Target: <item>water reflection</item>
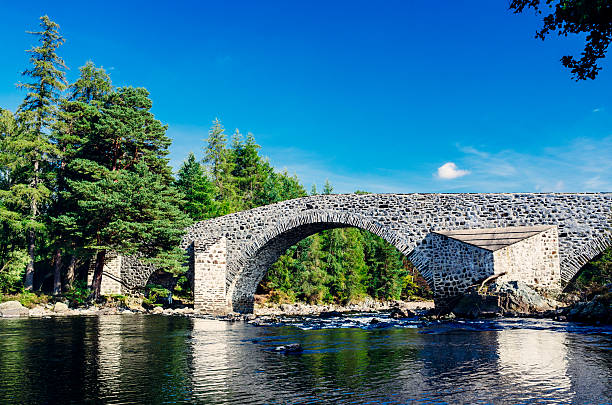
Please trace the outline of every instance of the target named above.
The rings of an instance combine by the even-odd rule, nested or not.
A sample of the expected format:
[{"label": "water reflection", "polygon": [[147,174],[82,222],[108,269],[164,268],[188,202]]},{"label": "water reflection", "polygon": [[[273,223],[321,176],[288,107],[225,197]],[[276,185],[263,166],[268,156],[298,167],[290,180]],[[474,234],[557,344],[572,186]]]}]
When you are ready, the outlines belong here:
[{"label": "water reflection", "polygon": [[571,402],[574,393],[571,389],[571,380],[568,370],[568,362],[566,340],[566,334],[555,331],[527,329],[510,329],[497,332],[499,370],[500,384],[519,386],[521,390],[531,392],[534,398],[548,398]]},{"label": "water reflection", "polygon": [[[239,323],[157,316],[103,316],[86,318],[0,320],[0,403],[305,403],[309,402],[344,403],[409,403],[413,402],[450,403],[488,402],[493,403],[610,403],[612,388],[612,328],[595,329],[529,320],[491,322],[454,323],[419,329],[393,328],[366,330],[355,328],[307,330],[291,327],[255,327]],[[306,351],[301,355],[281,355],[270,349],[286,343],[301,343]]]}]

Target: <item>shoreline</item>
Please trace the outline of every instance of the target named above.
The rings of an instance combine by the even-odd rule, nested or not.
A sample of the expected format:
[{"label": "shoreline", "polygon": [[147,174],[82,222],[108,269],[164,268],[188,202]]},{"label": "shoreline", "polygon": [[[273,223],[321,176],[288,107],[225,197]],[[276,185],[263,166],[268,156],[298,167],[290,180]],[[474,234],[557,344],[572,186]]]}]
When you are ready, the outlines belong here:
[{"label": "shoreline", "polygon": [[502,318],[523,318],[546,319],[563,322],[575,322],[596,325],[611,324],[603,301],[598,297],[592,301],[575,303],[546,310],[522,312],[517,311],[483,312],[476,316],[464,316],[452,312],[442,313],[436,309],[433,301],[382,301],[366,300],[362,302],[345,305],[326,304],[322,305],[312,305],[300,303],[272,305],[256,305],[252,314],[232,313],[215,315],[196,310],[188,306],[169,308],[155,307],[147,310],[141,306],[131,308],[117,305],[111,306],[93,306],[81,308],[70,308],[65,303],[59,302],[52,304],[39,304],[29,309],[24,307],[17,301],[8,301],[0,304],[0,319],[50,318],[61,317],[119,315],[150,315],[179,316],[212,319],[231,322],[242,321],[261,326],[276,324],[301,318],[307,318],[315,320],[346,318],[354,314],[370,314],[390,320],[414,319],[425,322],[440,321],[449,321],[457,319],[476,320]]}]

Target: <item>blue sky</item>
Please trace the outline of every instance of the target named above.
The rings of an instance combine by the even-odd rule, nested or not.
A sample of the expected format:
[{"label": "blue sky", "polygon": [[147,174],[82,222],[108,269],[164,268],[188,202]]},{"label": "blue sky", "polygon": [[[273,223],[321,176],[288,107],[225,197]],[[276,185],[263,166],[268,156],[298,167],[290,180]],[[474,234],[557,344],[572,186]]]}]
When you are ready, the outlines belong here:
[{"label": "blue sky", "polygon": [[532,12],[516,16],[507,10],[508,1],[326,1],[138,2],[1,2],[0,106],[14,110],[24,95],[14,87],[27,63],[25,51],[35,40],[24,31],[37,28],[38,17],[45,13],[60,24],[67,43],[59,50],[70,68],[68,79],[75,79],[79,67],[89,60],[108,69],[115,85],[144,86],[151,92],[156,116],[169,126],[168,134],[173,140],[171,163],[177,168],[190,150],[200,156],[211,120],[219,116],[230,134],[237,127],[243,133],[252,132],[273,165],[298,175],[307,189],[328,179],[339,193],[360,189],[375,192],[511,192],[534,191],[612,191],[612,63],[604,61],[604,69],[595,81],[575,83],[558,61],[563,54],[579,54],[584,38],[536,40],[533,35],[542,22]]}]

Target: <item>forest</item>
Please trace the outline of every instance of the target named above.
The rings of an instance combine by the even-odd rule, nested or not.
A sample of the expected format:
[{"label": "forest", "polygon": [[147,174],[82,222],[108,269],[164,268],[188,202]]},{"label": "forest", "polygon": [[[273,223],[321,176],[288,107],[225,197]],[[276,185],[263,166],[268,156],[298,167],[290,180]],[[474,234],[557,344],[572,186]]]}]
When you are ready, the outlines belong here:
[{"label": "forest", "polygon": [[[40,30],[32,33],[38,42],[28,51],[30,64],[25,69],[18,85],[24,92],[24,99],[14,112],[0,108],[0,294],[12,294],[38,292],[70,296],[86,291],[89,299],[99,299],[103,267],[110,252],[128,255],[139,255],[176,279],[178,292],[189,293],[185,278],[184,253],[178,247],[184,229],[194,222],[318,192],[314,184],[308,194],[296,175],[278,171],[263,157],[253,135],[234,131],[229,137],[219,118],[215,119],[201,148],[202,160],[190,153],[175,174],[168,158],[171,141],[166,135],[167,126],[153,116],[151,96],[145,88],[113,85],[107,72],[90,61],[80,68],[78,77],[70,84],[66,77],[67,66],[57,51],[65,43],[57,23],[44,15],[40,20]],[[396,249],[377,236],[354,227],[325,231],[307,238],[291,248],[272,266],[260,287],[260,292],[279,302],[305,301],[310,303],[333,302],[345,303],[369,297],[377,299],[396,299],[431,294],[410,264]],[[92,267],[94,272],[90,290],[86,284],[87,272]],[[334,187],[326,180],[321,193],[331,194]]]}]

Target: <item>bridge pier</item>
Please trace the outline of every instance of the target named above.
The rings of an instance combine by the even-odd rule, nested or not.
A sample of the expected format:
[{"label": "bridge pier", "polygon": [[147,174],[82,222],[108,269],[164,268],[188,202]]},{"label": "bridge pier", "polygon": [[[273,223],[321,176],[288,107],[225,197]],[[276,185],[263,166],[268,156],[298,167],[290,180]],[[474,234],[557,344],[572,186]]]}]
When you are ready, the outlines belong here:
[{"label": "bridge pier", "polygon": [[229,307],[226,295],[227,251],[227,242],[225,237],[219,237],[220,238],[196,239],[193,243],[193,263],[194,277],[193,281],[194,301],[194,309],[203,311],[211,314],[222,315],[229,313]]}]

